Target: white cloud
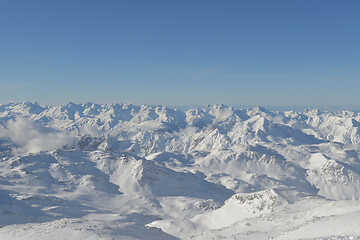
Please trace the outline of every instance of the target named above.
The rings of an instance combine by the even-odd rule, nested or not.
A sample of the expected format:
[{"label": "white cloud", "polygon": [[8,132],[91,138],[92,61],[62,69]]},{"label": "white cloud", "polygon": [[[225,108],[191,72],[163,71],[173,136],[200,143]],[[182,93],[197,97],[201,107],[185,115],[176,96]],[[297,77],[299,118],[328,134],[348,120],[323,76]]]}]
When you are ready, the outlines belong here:
[{"label": "white cloud", "polygon": [[0,137],[4,138],[8,138],[18,146],[12,150],[15,155],[19,155],[33,153],[37,153],[41,151],[48,151],[55,150],[61,148],[66,145],[74,143],[74,138],[71,134],[67,134],[57,131],[53,129],[47,128],[28,119],[18,117],[14,120],[9,120],[7,123],[5,129],[4,127],[0,128]]}]

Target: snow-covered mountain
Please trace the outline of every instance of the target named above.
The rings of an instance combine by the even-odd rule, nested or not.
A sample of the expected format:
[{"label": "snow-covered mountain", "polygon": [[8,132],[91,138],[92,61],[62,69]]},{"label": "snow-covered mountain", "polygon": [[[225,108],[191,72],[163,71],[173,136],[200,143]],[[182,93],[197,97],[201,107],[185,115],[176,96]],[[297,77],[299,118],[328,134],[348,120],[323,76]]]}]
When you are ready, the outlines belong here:
[{"label": "snow-covered mountain", "polygon": [[214,105],[186,110],[177,110],[162,106],[137,106],[130,104],[70,104],[58,106],[44,106],[35,102],[0,104],[0,226],[0,239],[174,239],[178,238],[205,239],[339,239],[360,239],[360,113],[347,111],[331,112],[314,110],[279,112],[257,107],[249,109],[236,109],[222,105]]}]

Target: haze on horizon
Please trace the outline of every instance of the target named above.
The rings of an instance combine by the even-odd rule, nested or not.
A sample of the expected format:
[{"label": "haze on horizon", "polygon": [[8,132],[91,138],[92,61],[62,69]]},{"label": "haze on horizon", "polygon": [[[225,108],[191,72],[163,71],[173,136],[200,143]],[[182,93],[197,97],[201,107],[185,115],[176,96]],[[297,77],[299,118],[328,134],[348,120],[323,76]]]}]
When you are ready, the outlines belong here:
[{"label": "haze on horizon", "polygon": [[288,1],[284,0],[272,1],[158,1],[64,1],[21,1],[1,0],[0,5],[0,82],[1,86],[0,103],[15,101],[37,101],[44,104],[61,104],[69,102],[130,102],[135,104],[194,105],[222,103],[235,106],[257,105],[268,106],[360,106],[359,82],[360,42],[359,14],[360,2],[355,0],[345,1]]}]

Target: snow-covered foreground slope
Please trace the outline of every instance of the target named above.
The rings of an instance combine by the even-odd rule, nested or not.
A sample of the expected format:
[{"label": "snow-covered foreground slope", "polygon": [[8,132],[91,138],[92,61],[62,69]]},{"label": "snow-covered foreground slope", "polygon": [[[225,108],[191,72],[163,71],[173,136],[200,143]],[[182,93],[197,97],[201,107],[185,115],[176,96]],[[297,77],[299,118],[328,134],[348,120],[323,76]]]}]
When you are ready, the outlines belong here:
[{"label": "snow-covered foreground slope", "polygon": [[222,105],[206,106],[185,111],[159,106],[120,104],[99,105],[91,103],[60,106],[43,106],[33,102],[0,104],[0,239],[219,239],[360,239],[360,113],[347,111],[335,112],[324,112],[317,110],[308,110],[301,112],[273,112],[260,107],[239,110]]}]

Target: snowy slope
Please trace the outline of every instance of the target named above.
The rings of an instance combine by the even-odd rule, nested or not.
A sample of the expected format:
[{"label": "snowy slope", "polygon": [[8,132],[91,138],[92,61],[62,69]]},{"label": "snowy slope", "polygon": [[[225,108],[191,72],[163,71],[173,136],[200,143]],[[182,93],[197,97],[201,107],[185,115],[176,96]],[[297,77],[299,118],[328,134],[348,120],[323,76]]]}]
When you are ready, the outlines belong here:
[{"label": "snowy slope", "polygon": [[358,220],[360,216],[360,113],[347,111],[331,112],[316,110],[277,112],[258,107],[247,109],[236,109],[222,105],[212,105],[186,110],[177,110],[162,106],[137,106],[130,104],[70,104],[58,106],[44,106],[35,102],[0,104],[0,226],[0,239],[46,239],[64,236],[68,239],[174,239],[179,238],[216,239],[222,237],[229,239],[359,239],[360,235]]}]

